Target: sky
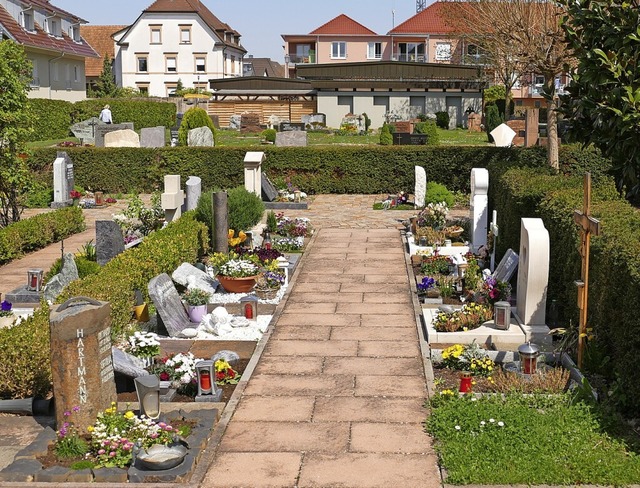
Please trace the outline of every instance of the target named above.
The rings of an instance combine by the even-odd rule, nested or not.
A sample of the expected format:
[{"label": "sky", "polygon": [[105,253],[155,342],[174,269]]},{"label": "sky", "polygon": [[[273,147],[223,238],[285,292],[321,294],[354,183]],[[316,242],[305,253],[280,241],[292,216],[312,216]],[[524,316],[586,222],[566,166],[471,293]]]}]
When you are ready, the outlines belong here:
[{"label": "sky", "polygon": [[[284,56],[282,34],[307,34],[340,14],[344,14],[379,34],[384,34],[416,13],[416,0],[219,0],[201,0],[221,21],[226,23],[241,34],[241,42],[250,55],[257,57],[269,57],[283,64]],[[143,10],[152,4],[154,0],[51,0],[51,4],[82,18],[92,25],[130,25],[136,20]],[[428,0],[427,5],[433,2]]]}]

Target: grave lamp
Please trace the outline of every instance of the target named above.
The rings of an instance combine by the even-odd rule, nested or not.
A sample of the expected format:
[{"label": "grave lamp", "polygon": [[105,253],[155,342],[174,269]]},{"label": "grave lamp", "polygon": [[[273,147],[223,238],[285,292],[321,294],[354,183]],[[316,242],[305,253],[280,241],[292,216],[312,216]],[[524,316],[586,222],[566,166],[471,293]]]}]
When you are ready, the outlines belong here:
[{"label": "grave lamp", "polygon": [[95,194],[95,202],[96,206],[103,206],[104,204],[104,196],[103,192],[99,191],[96,191]]},{"label": "grave lamp", "polygon": [[279,256],[276,260],[278,263],[278,268],[284,272],[285,280],[284,285],[288,285],[289,279],[289,264],[290,264],[287,258],[283,256]]},{"label": "grave lamp", "polygon": [[459,392],[462,393],[466,393],[471,392],[472,388],[472,376],[471,372],[463,371],[460,376],[460,381]]},{"label": "grave lamp", "polygon": [[254,321],[257,320],[258,312],[258,298],[252,295],[246,295],[240,299],[240,302],[242,313],[246,319]]},{"label": "grave lamp", "polygon": [[195,363],[195,368],[197,376],[198,396],[207,395],[212,395],[215,391],[215,363],[211,360],[202,360]]},{"label": "grave lamp", "polygon": [[505,301],[499,301],[494,304],[494,321],[496,329],[503,330],[508,330],[510,326],[511,312],[511,306],[509,302]]},{"label": "grave lamp", "polygon": [[263,240],[262,247],[268,250],[271,250],[272,246],[272,243],[270,233],[267,231],[265,231]]},{"label": "grave lamp", "polygon": [[159,378],[155,375],[146,375],[135,378],[134,380],[136,391],[138,398],[140,414],[146,416],[151,419],[157,419],[160,415],[160,386]]},{"label": "grave lamp", "polygon": [[27,272],[28,277],[27,284],[27,290],[39,292],[42,287],[43,273],[43,269],[29,269]]},{"label": "grave lamp", "polygon": [[521,369],[522,373],[528,375],[536,373],[537,367],[537,360],[540,353],[538,346],[529,342],[523,344],[518,347],[518,352],[520,356],[521,364]]},{"label": "grave lamp", "polygon": [[458,269],[458,275],[461,280],[465,278],[465,276],[468,265],[467,263],[461,263],[457,265]]}]

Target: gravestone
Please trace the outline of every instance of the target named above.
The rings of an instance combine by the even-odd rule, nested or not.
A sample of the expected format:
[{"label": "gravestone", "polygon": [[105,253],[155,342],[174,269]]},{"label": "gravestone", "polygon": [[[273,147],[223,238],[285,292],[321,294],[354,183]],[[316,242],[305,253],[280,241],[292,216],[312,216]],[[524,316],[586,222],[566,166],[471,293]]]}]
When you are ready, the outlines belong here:
[{"label": "gravestone", "polygon": [[525,116],[525,126],[524,147],[531,147],[537,145],[539,136],[539,109],[536,108],[526,109]]},{"label": "gravestone", "polygon": [[112,348],[112,355],[113,367],[115,372],[131,378],[135,378],[141,376],[145,376],[149,374],[144,368],[142,360],[114,346]]},{"label": "gravestone", "polygon": [[549,234],[541,218],[521,218],[521,227],[519,265],[517,283],[517,295],[516,312],[523,325],[523,329],[528,340],[538,343],[550,341],[549,330],[545,322],[547,290],[549,273],[550,245]]},{"label": "gravestone", "polygon": [[500,281],[509,282],[514,273],[518,266],[519,260],[519,256],[512,249],[508,249],[498,265],[492,275],[496,280]]},{"label": "gravestone", "polygon": [[241,132],[254,133],[262,132],[262,128],[260,126],[260,118],[259,114],[255,113],[245,113],[241,115],[240,128]]},{"label": "gravestone", "polygon": [[192,210],[196,208],[202,192],[201,188],[202,186],[200,177],[190,176],[186,183],[186,210]]},{"label": "gravestone", "polygon": [[64,289],[67,286],[73,281],[79,279],[79,276],[73,253],[67,253],[63,256],[62,263],[62,267],[60,272],[52,277],[46,284],[44,290],[44,298],[48,301],[54,301]]},{"label": "gravestone", "polygon": [[207,273],[188,263],[182,263],[172,274],[173,281],[190,289],[200,289],[212,295],[216,292],[217,285],[217,281],[210,277]]},{"label": "gravestone", "polygon": [[517,133],[506,124],[502,123],[490,132],[490,134],[493,138],[496,147],[508,147],[512,145],[513,140]]},{"label": "gravestone", "polygon": [[265,201],[271,202],[275,201],[278,196],[278,191],[273,184],[266,175],[267,174],[261,173],[261,188],[262,200]]},{"label": "gravestone", "polygon": [[[79,297],[71,299],[55,308],[50,315],[50,350],[53,391],[55,399],[55,414],[57,426],[61,428],[64,423],[72,421],[81,433],[87,431],[87,427],[94,424],[98,414],[111,407],[112,402],[117,402],[112,355],[110,306],[108,302],[101,302],[85,297]],[[65,412],[73,412],[69,418],[65,417]],[[78,412],[73,411],[74,407],[79,407]]]},{"label": "gravestone", "polygon": [[265,153],[260,151],[250,151],[245,154],[244,163],[244,181],[245,189],[261,198],[262,194],[261,183],[262,183],[261,170],[261,165],[266,159]]},{"label": "gravestone", "polygon": [[169,275],[164,273],[151,279],[148,286],[149,295],[155,305],[157,312],[171,337],[179,337],[182,331],[193,326],[182,303],[181,299]]},{"label": "gravestone", "polygon": [[79,138],[82,144],[95,144],[95,130],[96,126],[102,124],[98,117],[92,117],[88,119],[74,124],[70,128],[75,137]]},{"label": "gravestone", "polygon": [[193,147],[193,146],[200,147],[212,147],[215,145],[213,133],[209,127],[203,126],[188,131],[187,142],[188,146]]},{"label": "gravestone", "polygon": [[95,224],[96,226],[96,251],[97,261],[99,265],[103,266],[112,259],[125,250],[124,238],[120,227],[114,220],[97,220]]},{"label": "gravestone", "polygon": [[217,114],[209,114],[209,118],[210,118],[215,129],[219,129],[220,128],[219,117]]},{"label": "gravestone", "polygon": [[178,142],[179,132],[179,128],[177,127],[172,127],[170,130],[170,141],[171,147],[173,147],[177,146]]},{"label": "gravestone", "polygon": [[427,134],[418,134],[399,132],[393,133],[393,145],[426,145],[428,140]]},{"label": "gravestone", "polygon": [[104,147],[140,147],[140,140],[138,134],[134,131],[130,129],[124,129],[106,133],[104,136]]},{"label": "gravestone", "polygon": [[276,133],[276,137],[275,144],[278,147],[303,147],[307,146],[307,132],[303,130],[290,130],[292,131],[280,132]]},{"label": "gravestone", "polygon": [[119,124],[100,124],[95,127],[95,147],[105,147],[104,136],[108,133],[116,131],[123,130],[127,129],[134,130],[134,126],[133,122],[126,122]]},{"label": "gravestone", "polygon": [[74,189],[74,176],[73,163],[66,152],[59,151],[53,165],[54,199],[50,206],[55,209],[66,207],[71,205],[73,201],[70,195],[70,191]]},{"label": "gravestone", "polygon": [[414,166],[415,176],[414,202],[415,208],[421,208],[425,206],[426,190],[427,182],[425,169],[421,166]]},{"label": "gravestone", "polygon": [[140,136],[140,147],[154,148],[161,147],[165,147],[165,126],[158,126],[156,127],[142,128]]},{"label": "gravestone", "polygon": [[161,206],[165,213],[165,218],[168,223],[178,219],[181,215],[185,197],[184,191],[180,188],[180,175],[165,175],[164,180],[164,191],[161,195]]},{"label": "gravestone", "polygon": [[488,222],[488,198],[489,176],[488,170],[484,168],[473,168],[471,171],[471,186],[470,209],[471,233],[471,242],[473,252],[477,253],[481,246],[486,246],[487,242]]},{"label": "gravestone", "polygon": [[395,128],[395,133],[407,133],[409,134],[413,132],[413,124],[409,121],[398,121],[393,124]]},{"label": "gravestone", "polygon": [[305,128],[309,128],[312,129],[320,127],[326,127],[326,115],[323,113],[313,113],[315,114],[301,115],[301,121],[305,124]]},{"label": "gravestone", "polygon": [[305,124],[303,123],[293,123],[288,121],[284,121],[279,124],[279,131],[281,132],[304,131],[305,129]]},{"label": "gravestone", "polygon": [[241,127],[242,116],[236,114],[235,115],[231,115],[229,119],[229,129],[235,130],[239,130]]},{"label": "gravestone", "polygon": [[231,367],[235,367],[239,364],[240,358],[239,354],[234,351],[226,350],[222,350],[215,353],[211,358],[214,363],[218,360],[223,360],[229,363]]},{"label": "gravestone", "polygon": [[278,130],[279,127],[281,123],[282,123],[288,120],[287,119],[283,119],[278,116],[274,114],[273,114],[268,117],[267,122],[268,128],[274,129]]}]

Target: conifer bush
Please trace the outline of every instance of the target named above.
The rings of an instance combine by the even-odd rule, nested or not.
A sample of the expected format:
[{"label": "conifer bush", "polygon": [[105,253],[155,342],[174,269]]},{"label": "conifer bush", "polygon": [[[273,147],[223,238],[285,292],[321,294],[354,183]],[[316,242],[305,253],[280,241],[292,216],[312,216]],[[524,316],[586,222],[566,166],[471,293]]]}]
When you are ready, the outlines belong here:
[{"label": "conifer bush", "polygon": [[178,132],[178,140],[179,144],[184,146],[187,145],[188,135],[189,130],[201,127],[209,127],[213,134],[215,141],[216,130],[211,119],[205,109],[197,107],[193,107],[185,112]]}]

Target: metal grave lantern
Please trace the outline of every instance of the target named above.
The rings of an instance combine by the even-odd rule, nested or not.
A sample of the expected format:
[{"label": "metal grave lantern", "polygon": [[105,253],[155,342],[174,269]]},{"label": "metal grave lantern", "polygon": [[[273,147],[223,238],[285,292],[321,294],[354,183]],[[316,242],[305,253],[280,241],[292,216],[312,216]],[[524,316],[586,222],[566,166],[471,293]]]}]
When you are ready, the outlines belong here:
[{"label": "metal grave lantern", "polygon": [[140,414],[152,419],[157,419],[160,415],[160,386],[159,378],[155,375],[146,375],[135,378],[134,380],[136,391],[138,398]]},{"label": "metal grave lantern", "polygon": [[496,329],[503,330],[508,330],[510,326],[511,316],[511,306],[509,302],[505,301],[499,301],[494,304],[494,321]]},{"label": "metal grave lantern", "polygon": [[285,279],[284,283],[285,287],[289,282],[289,264],[290,264],[288,260],[285,256],[279,256],[276,260],[278,263],[278,268],[283,271]]},{"label": "metal grave lantern", "polygon": [[95,194],[95,202],[96,206],[103,206],[104,204],[104,193],[101,191],[96,191]]},{"label": "metal grave lantern", "polygon": [[540,351],[538,346],[529,342],[528,342],[518,347],[518,352],[520,356],[521,364],[521,369],[522,373],[528,375],[536,373],[537,369],[537,362]]},{"label": "metal grave lantern", "polygon": [[246,295],[240,299],[241,310],[244,317],[249,320],[256,321],[258,316],[258,297],[251,295]]},{"label": "metal grave lantern", "polygon": [[222,394],[222,390],[217,388],[215,381],[215,362],[211,360],[200,360],[195,365],[195,369],[197,377],[197,382],[198,392],[195,401],[198,402],[216,402],[220,401]]},{"label": "metal grave lantern", "polygon": [[43,271],[42,269],[29,269],[27,272],[28,277],[27,284],[27,290],[39,292],[42,289]]}]

